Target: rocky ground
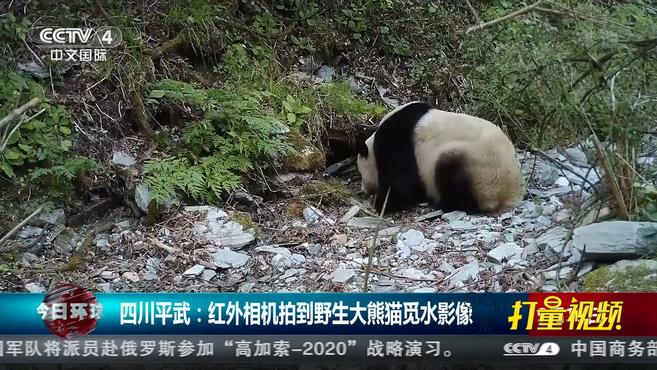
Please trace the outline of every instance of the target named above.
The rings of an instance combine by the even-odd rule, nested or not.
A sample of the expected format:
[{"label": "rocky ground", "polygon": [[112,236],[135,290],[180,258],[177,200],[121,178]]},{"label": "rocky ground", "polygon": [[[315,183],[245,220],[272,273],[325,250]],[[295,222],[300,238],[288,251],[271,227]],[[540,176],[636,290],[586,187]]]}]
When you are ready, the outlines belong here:
[{"label": "rocky ground", "polygon": [[[330,176],[325,173],[315,175],[292,173],[280,174],[275,182],[289,194],[287,198],[269,201],[243,192],[235,194],[223,209],[212,206],[186,206],[173,203],[161,222],[149,226],[127,207],[110,207],[104,199],[98,199],[99,217],[88,216],[78,227],[80,215],[70,216],[59,210],[38,216],[16,234],[10,244],[19,252],[15,267],[1,273],[0,290],[39,292],[60,282],[74,282],[102,291],[281,291],[304,292],[323,291],[430,292],[487,291],[491,292],[613,289],[620,272],[641,272],[642,284],[629,284],[627,290],[653,289],[651,284],[657,285],[657,262],[641,259],[657,241],[653,223],[602,221],[612,213],[607,207],[595,207],[591,200],[601,187],[600,169],[589,166],[590,144],[581,147],[533,153],[520,152],[519,157],[528,186],[526,198],[517,209],[494,218],[456,212],[446,213],[423,206],[415,210],[379,219],[371,212],[368,202],[354,195],[359,187],[359,177],[353,161],[348,161]],[[341,201],[329,202],[337,194],[329,188],[322,199],[302,193],[309,183],[341,185]],[[114,153],[114,164],[129,170],[136,160],[127,153]],[[367,253],[378,228],[377,246],[372,253]],[[640,159],[647,166],[656,165],[654,157]],[[145,208],[144,200],[146,194],[137,195],[137,205]],[[369,270],[369,285],[364,286]],[[598,267],[615,262],[613,266]]]}]

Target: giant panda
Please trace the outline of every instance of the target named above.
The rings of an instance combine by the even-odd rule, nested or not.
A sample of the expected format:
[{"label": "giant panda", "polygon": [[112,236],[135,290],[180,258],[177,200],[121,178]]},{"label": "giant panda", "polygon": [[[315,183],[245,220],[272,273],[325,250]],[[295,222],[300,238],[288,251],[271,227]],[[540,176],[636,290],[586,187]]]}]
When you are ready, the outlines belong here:
[{"label": "giant panda", "polygon": [[524,191],[519,162],[513,144],[504,132],[492,122],[466,114],[443,111],[423,102],[414,101],[398,107],[384,116],[375,132],[365,140],[360,140],[357,149],[357,167],[361,175],[361,190],[367,195],[375,194],[375,210],[380,213],[389,190],[385,213],[401,211],[424,202],[429,202],[446,212],[460,210],[470,214],[496,215],[517,207],[522,200]]}]

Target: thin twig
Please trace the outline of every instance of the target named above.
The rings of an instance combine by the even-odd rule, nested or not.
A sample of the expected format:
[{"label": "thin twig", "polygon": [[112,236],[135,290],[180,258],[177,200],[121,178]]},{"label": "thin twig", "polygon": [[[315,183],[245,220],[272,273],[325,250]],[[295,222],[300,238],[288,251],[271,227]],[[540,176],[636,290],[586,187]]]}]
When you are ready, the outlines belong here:
[{"label": "thin twig", "polygon": [[620,209],[622,215],[626,220],[629,219],[629,213],[622,193],[619,185],[614,177],[614,173],[609,160],[605,154],[604,149],[595,132],[587,116],[584,116],[592,134],[594,144],[602,165],[606,173],[609,184],[612,188],[613,193],[617,204]]},{"label": "thin twig", "polygon": [[477,11],[473,6],[469,0],[465,0],[466,3],[470,11],[477,22],[481,24],[482,22],[481,18],[479,16]]},{"label": "thin twig", "polygon": [[25,120],[21,120],[18,124],[16,124],[10,132],[4,137],[4,141],[0,147],[0,153],[4,152],[4,150],[8,144],[10,139],[14,133],[18,130],[21,125],[26,123],[28,122],[39,115],[45,111],[45,109],[41,109],[41,110]]},{"label": "thin twig", "polygon": [[[365,292],[367,292],[369,288],[369,278],[370,272],[372,268],[374,251],[378,237],[379,232],[382,226],[379,223],[376,228],[370,248],[368,250],[368,262],[365,274],[363,290]],[[390,187],[389,187],[380,213],[379,218],[382,218],[386,208],[389,195],[390,191]]]},{"label": "thin twig", "polygon": [[42,206],[38,208],[31,214],[12,229],[3,236],[0,240],[0,246],[14,234],[24,226],[32,219],[38,215],[42,210]]},{"label": "thin twig", "polygon": [[488,22],[478,24],[467,29],[465,33],[467,34],[476,31],[480,30],[484,28],[490,27],[522,15],[531,11],[543,2],[543,0],[539,0],[533,4],[508,14],[508,15],[504,16]]},{"label": "thin twig", "polygon": [[10,122],[14,120],[23,114],[28,110],[38,105],[42,100],[36,96],[29,101],[18,108],[15,109],[8,115],[1,120],[0,121],[0,128],[1,128]]}]

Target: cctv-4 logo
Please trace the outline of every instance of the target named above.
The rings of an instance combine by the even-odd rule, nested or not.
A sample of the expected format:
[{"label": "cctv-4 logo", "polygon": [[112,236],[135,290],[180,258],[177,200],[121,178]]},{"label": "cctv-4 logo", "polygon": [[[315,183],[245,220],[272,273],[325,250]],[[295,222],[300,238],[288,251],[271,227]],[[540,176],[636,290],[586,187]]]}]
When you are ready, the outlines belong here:
[{"label": "cctv-4 logo", "polygon": [[549,342],[544,343],[506,343],[503,348],[504,350],[504,356],[556,356],[560,352],[560,348],[557,343]]}]

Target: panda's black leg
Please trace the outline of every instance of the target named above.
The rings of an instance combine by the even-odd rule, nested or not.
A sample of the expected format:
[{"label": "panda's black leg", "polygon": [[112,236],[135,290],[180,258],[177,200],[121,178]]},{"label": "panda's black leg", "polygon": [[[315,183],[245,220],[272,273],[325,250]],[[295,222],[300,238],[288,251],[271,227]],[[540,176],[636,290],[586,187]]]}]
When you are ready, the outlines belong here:
[{"label": "panda's black leg", "polygon": [[[408,181],[408,177],[400,176],[400,179],[393,184],[386,186],[380,187],[376,196],[375,207],[378,214],[380,214],[385,202],[385,213],[391,213],[401,211],[405,209],[410,205],[418,202],[422,192],[417,188],[417,184]],[[385,201],[389,186],[390,190],[387,202]]]}]

